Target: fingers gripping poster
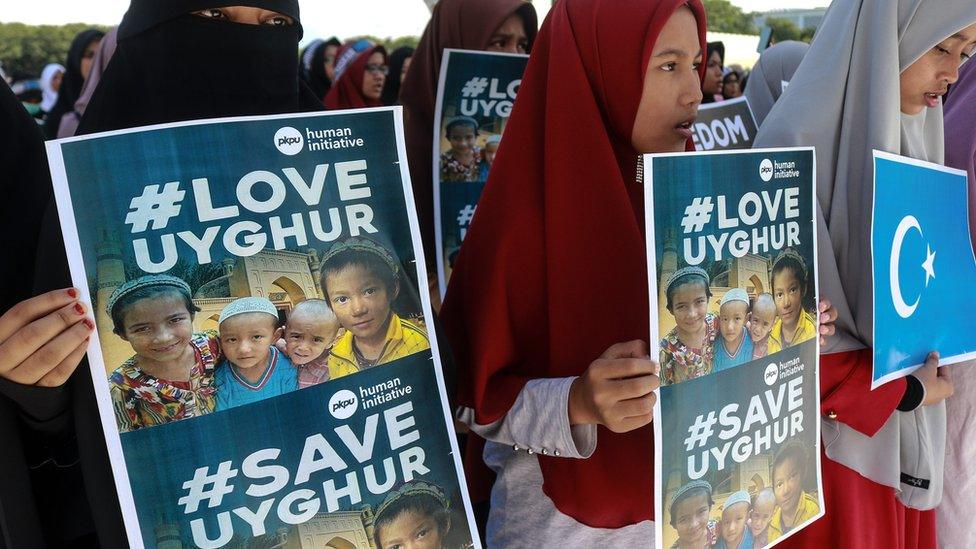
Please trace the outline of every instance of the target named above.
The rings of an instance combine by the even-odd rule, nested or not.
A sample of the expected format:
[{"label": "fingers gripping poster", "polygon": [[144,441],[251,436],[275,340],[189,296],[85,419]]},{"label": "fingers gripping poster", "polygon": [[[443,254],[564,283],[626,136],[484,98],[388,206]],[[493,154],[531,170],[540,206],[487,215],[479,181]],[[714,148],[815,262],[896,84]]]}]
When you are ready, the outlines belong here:
[{"label": "fingers gripping poster", "polygon": [[324,114],[237,118],[162,125],[61,140],[47,145],[73,281],[96,313],[96,343],[89,348],[89,362],[129,541],[133,547],[392,548],[420,536],[443,548],[477,545],[447,404],[428,295],[416,289],[426,275],[405,158],[400,110],[396,108]]},{"label": "fingers gripping poster", "polygon": [[819,454],[818,334],[814,208],[814,154],[812,149],[771,149],[754,151],[649,155],[644,160],[647,244],[651,315],[651,355],[660,359],[661,386],[655,412],[655,504],[658,547],[771,547],[823,515]]},{"label": "fingers gripping poster", "polygon": [[455,259],[474,214],[515,100],[528,59],[527,55],[446,49],[441,66],[436,104],[433,143],[433,170],[435,210],[435,231],[439,287],[440,295],[444,296]]}]

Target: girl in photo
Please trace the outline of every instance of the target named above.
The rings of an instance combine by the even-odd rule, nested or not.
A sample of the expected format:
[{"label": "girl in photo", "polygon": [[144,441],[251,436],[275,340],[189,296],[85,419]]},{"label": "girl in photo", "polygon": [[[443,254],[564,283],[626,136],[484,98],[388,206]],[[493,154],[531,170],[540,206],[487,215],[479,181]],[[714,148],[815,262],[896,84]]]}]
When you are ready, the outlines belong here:
[{"label": "girl in photo", "polygon": [[441,489],[436,485],[421,481],[412,481],[390,492],[377,509],[374,525],[374,541],[377,549],[458,549],[472,547],[469,542],[456,543],[451,541],[452,526],[449,501]]},{"label": "girl in photo", "polygon": [[800,254],[791,249],[785,249],[774,259],[771,272],[773,295],[777,311],[777,318],[770,333],[767,353],[777,352],[814,338],[817,334],[817,325],[813,315],[804,307],[809,287],[806,263]]},{"label": "girl in photo", "polygon": [[688,483],[680,487],[673,495],[669,506],[670,524],[678,534],[678,539],[671,545],[671,549],[709,549],[719,542],[718,522],[710,518],[711,509],[714,504],[712,496],[712,487],[707,481],[697,480]]},{"label": "girl in photo", "polygon": [[113,405],[120,433],[207,414],[214,410],[216,399],[214,373],[219,357],[219,343],[215,333],[193,333],[192,326],[194,315],[199,309],[192,302],[189,286],[178,278],[166,275],[149,275],[127,282],[115,290],[108,301],[107,310],[113,322],[115,333],[130,344],[135,354],[109,375],[109,382]]},{"label": "girl in photo", "polygon": [[442,154],[440,162],[441,180],[445,182],[471,182],[478,181],[483,163],[482,151],[476,144],[478,133],[478,123],[472,118],[465,116],[461,116],[451,120],[445,127],[445,135],[452,147]]},{"label": "girl in photo", "polygon": [[709,286],[710,281],[706,272],[698,267],[688,266],[678,270],[669,277],[666,287],[667,310],[674,316],[676,325],[660,342],[660,363],[662,371],[662,383],[668,385],[704,376],[712,372],[715,354],[715,344],[718,333],[715,315],[708,312],[708,302],[712,295]]}]

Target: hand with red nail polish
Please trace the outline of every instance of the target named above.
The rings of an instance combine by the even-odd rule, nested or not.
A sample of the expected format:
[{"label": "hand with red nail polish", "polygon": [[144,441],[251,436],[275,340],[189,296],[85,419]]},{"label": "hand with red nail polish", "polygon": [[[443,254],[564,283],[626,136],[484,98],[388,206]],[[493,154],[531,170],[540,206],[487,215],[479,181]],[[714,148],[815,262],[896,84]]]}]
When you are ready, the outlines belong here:
[{"label": "hand with red nail polish", "polygon": [[88,340],[95,325],[87,315],[89,308],[77,300],[79,294],[75,288],[50,291],[19,303],[0,316],[0,377],[21,384],[53,387],[64,384],[77,367],[88,346]]}]

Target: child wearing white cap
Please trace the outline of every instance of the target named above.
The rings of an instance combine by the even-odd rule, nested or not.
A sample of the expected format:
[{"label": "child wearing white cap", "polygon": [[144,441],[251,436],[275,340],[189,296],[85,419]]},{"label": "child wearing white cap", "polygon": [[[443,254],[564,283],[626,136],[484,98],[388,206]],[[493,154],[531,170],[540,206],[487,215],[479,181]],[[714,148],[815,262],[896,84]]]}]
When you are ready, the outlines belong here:
[{"label": "child wearing white cap", "polygon": [[746,526],[751,504],[751,499],[747,491],[741,490],[731,494],[724,503],[720,525],[720,537],[715,549],[752,549],[754,541],[750,530]]},{"label": "child wearing white cap", "polygon": [[720,304],[719,319],[720,337],[715,339],[714,364],[714,371],[721,371],[746,363],[752,359],[753,351],[753,343],[745,327],[750,307],[749,297],[745,290],[736,288],[728,291],[722,298]]},{"label": "child wearing white cap", "polygon": [[224,308],[220,315],[218,327],[222,352],[225,359],[218,368],[216,376],[217,386],[217,411],[259,401],[296,390],[298,382],[296,369],[289,359],[273,345],[280,336],[277,309],[267,298],[246,297],[235,300]]}]

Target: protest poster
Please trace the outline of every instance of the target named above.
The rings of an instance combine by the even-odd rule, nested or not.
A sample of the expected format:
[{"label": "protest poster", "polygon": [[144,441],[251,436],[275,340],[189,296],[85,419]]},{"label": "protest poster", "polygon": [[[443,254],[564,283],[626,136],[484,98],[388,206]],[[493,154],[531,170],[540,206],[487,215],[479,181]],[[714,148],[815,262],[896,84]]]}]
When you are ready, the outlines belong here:
[{"label": "protest poster", "polygon": [[660,358],[661,384],[655,409],[655,520],[657,547],[690,546],[771,547],[821,516],[824,508],[820,481],[816,239],[814,216],[815,161],[813,148],[645,155],[644,166],[651,335],[651,356]]},{"label": "protest poster", "polygon": [[744,149],[752,148],[753,139],[759,130],[746,97],[743,96],[735,99],[700,105],[695,122],[692,126],[692,136],[697,150],[702,151]]},{"label": "protest poster", "polygon": [[436,252],[440,296],[444,296],[456,256],[473,217],[514,103],[528,59],[528,55],[446,49],[442,61],[436,102],[433,142],[433,172]]},{"label": "protest poster", "polygon": [[952,311],[976,311],[976,297],[971,290],[972,281],[976,279],[976,265],[969,233],[967,173],[963,171],[874,150],[874,199],[871,241],[874,300],[874,332],[872,389],[892,380],[909,374],[923,365],[929,352],[940,351],[940,365],[952,364],[976,358],[976,341],[951,320]]},{"label": "protest poster", "polygon": [[427,278],[405,155],[400,107],[340,112],[218,119],[159,125],[61,140],[47,144],[56,196],[73,281],[95,313],[96,331],[88,355],[98,406],[131,547],[376,548],[394,545],[420,527],[446,548],[478,545],[444,386],[428,293],[417,288]]}]

